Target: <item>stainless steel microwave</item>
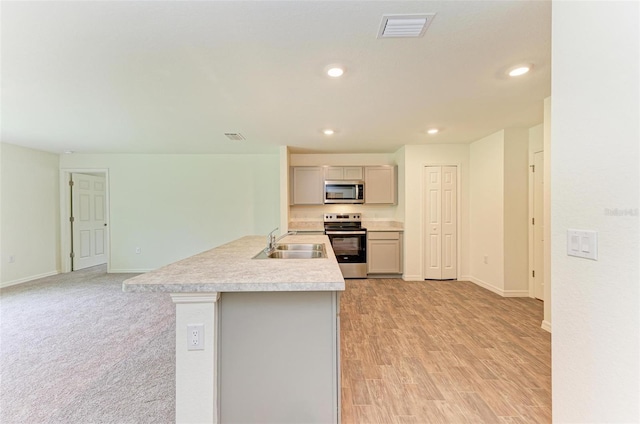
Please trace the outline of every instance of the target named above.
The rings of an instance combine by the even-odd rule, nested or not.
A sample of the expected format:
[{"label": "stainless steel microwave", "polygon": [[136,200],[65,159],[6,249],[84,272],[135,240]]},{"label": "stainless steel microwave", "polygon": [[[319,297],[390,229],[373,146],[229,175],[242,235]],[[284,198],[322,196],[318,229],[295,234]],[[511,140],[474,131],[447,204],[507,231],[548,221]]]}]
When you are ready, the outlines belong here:
[{"label": "stainless steel microwave", "polygon": [[358,180],[354,180],[348,181],[344,180],[327,180],[324,184],[324,204],[344,204],[349,203],[353,204],[364,203],[364,181]]}]

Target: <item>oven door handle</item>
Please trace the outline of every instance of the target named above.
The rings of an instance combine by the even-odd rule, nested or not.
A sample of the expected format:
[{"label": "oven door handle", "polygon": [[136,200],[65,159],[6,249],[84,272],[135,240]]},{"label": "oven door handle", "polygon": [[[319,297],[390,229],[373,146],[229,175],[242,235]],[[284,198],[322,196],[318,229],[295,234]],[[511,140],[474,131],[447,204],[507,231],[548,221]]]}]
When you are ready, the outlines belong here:
[{"label": "oven door handle", "polygon": [[328,235],[365,235],[366,233],[366,231],[325,231],[325,234]]}]

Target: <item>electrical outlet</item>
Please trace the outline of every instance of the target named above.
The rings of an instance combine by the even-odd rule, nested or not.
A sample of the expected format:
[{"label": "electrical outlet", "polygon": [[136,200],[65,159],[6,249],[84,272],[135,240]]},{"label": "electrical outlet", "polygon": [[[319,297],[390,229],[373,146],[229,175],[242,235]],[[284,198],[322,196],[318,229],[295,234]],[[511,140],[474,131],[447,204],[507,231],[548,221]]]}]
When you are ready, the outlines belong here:
[{"label": "electrical outlet", "polygon": [[135,253],[138,254],[142,253],[141,252],[141,248],[140,247],[136,247],[135,249]]},{"label": "electrical outlet", "polygon": [[484,264],[488,264],[488,256],[486,255],[484,255]]},{"label": "electrical outlet", "polygon": [[188,324],[187,327],[187,350],[204,350],[204,324]]},{"label": "electrical outlet", "polygon": [[15,257],[14,255],[10,255],[8,258],[8,263],[15,263]]}]

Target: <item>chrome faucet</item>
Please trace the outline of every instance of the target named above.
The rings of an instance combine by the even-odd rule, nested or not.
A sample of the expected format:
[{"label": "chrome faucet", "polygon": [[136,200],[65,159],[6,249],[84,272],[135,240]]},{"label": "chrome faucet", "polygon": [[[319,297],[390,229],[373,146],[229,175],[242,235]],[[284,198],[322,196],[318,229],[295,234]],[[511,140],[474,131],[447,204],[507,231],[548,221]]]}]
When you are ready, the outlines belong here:
[{"label": "chrome faucet", "polygon": [[289,235],[294,235],[298,233],[295,231],[289,231],[283,234],[276,238],[276,237],[273,233],[277,231],[279,229],[278,227],[271,231],[267,237],[267,246],[265,250],[266,251],[271,251],[275,250],[276,244],[278,241],[285,237]]},{"label": "chrome faucet", "polygon": [[267,239],[267,246],[265,250],[267,251],[271,251],[275,249],[276,237],[274,234],[279,228],[280,227],[277,227],[274,229],[268,234]]}]

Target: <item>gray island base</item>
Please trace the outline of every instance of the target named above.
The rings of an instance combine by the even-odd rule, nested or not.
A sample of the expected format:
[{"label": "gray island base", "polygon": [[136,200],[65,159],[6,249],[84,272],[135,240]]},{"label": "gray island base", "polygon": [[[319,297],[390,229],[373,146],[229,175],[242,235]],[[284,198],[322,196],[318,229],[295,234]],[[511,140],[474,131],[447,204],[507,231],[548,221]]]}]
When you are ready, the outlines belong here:
[{"label": "gray island base", "polygon": [[[286,236],[280,243],[325,243],[327,258],[305,259],[252,259],[265,245],[265,236],[248,236],[148,273],[126,280],[123,284],[123,291],[140,292],[168,292],[176,305],[176,423],[338,423],[340,419],[339,360],[339,293],[344,290],[344,281],[328,238],[323,235]],[[188,350],[187,325],[202,324],[204,329],[203,350]]]}]

